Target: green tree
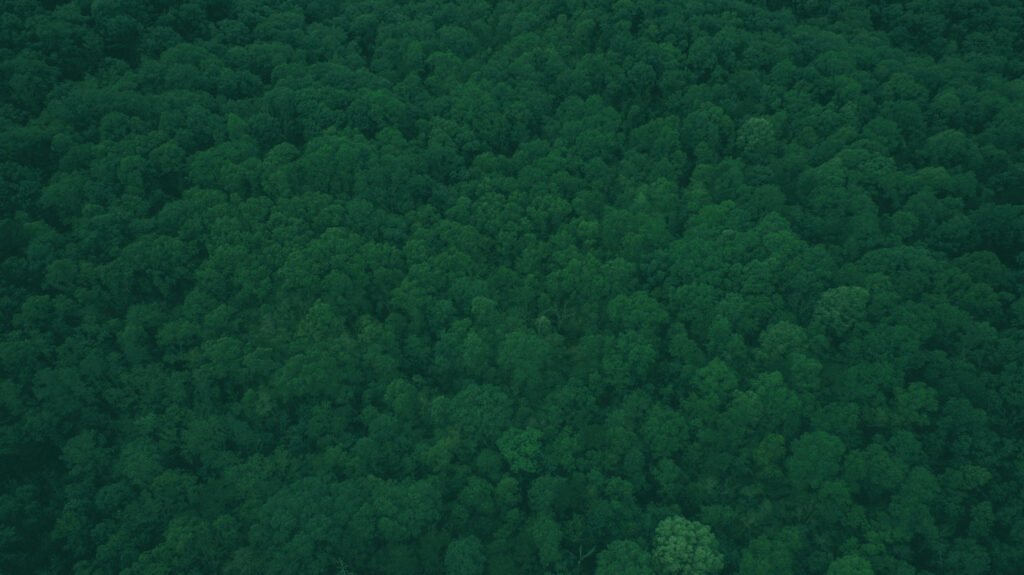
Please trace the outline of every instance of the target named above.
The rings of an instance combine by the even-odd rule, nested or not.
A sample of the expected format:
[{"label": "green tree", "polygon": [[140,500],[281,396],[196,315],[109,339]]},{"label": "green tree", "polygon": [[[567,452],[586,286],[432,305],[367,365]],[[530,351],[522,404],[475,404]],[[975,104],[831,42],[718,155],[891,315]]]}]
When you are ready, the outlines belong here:
[{"label": "green tree", "polygon": [[506,431],[498,438],[497,443],[499,450],[505,458],[513,472],[523,471],[529,473],[537,473],[540,469],[541,443],[542,431],[530,427],[525,429],[517,428],[511,428]]},{"label": "green tree", "polygon": [[634,541],[626,540],[617,540],[612,542],[597,555],[596,575],[654,575],[652,557],[641,545]]},{"label": "green tree", "polygon": [[791,454],[786,462],[789,479],[797,489],[815,489],[821,486],[823,482],[834,477],[839,473],[841,461],[846,448],[842,441],[832,434],[820,430],[803,434],[791,443]]},{"label": "green tree", "polygon": [[785,575],[794,573],[794,551],[799,542],[799,535],[791,528],[786,528],[778,537],[760,536],[743,549],[740,562],[739,575]]},{"label": "green tree", "polygon": [[470,383],[456,394],[451,400],[448,407],[451,420],[458,428],[463,438],[469,445],[490,444],[498,439],[500,432],[511,423],[513,404],[509,397],[497,386]]},{"label": "green tree", "polygon": [[445,551],[444,566],[446,575],[482,575],[487,561],[482,542],[475,536],[466,536],[451,542]]},{"label": "green tree", "polygon": [[672,516],[661,521],[655,531],[652,555],[659,572],[668,575],[702,575],[719,573],[724,567],[724,557],[719,550],[718,542],[708,526],[679,516]]},{"label": "green tree", "polygon": [[826,575],[874,575],[874,572],[869,561],[862,557],[857,555],[846,555],[832,561],[829,566]]},{"label": "green tree", "polygon": [[867,289],[856,286],[843,286],[827,290],[821,297],[814,310],[814,325],[823,328],[827,334],[833,337],[841,337],[848,333],[857,321],[865,318],[867,305],[870,295]]},{"label": "green tree", "polygon": [[566,560],[561,550],[562,539],[564,535],[560,526],[552,517],[541,515],[530,523],[528,530],[537,551],[540,564],[548,568],[556,568]]}]

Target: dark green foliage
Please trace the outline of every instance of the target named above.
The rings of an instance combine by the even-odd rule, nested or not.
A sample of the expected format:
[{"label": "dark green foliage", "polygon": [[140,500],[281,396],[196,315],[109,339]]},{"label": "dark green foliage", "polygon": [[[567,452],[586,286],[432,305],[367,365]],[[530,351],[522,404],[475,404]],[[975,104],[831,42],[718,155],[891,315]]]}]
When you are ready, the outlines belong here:
[{"label": "dark green foliage", "polygon": [[618,540],[612,542],[602,551],[598,554],[595,575],[654,575],[650,554],[634,541]]},{"label": "dark green foliage", "polygon": [[448,545],[445,555],[445,575],[483,575],[486,558],[481,540],[474,536],[468,536],[454,541]]},{"label": "dark green foliage", "polygon": [[278,573],[459,575],[708,573],[821,575],[1018,573],[1024,561],[1024,390],[1024,7],[1014,0],[871,2],[859,0],[586,1],[73,0],[7,0],[0,16],[0,573]]}]

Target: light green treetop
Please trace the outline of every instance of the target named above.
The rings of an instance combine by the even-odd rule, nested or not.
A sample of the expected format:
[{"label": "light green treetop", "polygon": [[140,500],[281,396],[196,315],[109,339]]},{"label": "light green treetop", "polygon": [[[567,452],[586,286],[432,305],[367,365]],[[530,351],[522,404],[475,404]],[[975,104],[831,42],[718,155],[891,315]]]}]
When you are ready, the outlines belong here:
[{"label": "light green treetop", "polygon": [[653,555],[660,574],[702,575],[719,573],[724,568],[724,557],[719,550],[717,540],[707,525],[678,516],[672,516],[661,521],[655,531]]}]

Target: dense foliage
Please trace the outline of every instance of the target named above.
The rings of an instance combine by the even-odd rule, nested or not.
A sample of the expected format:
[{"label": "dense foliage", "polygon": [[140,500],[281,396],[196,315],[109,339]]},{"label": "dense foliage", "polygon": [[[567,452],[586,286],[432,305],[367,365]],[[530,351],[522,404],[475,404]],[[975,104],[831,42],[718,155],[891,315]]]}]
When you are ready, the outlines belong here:
[{"label": "dense foliage", "polygon": [[5,573],[515,574],[970,575],[1019,572],[1024,554],[1024,9],[1019,0],[770,0],[338,1],[316,0],[3,0],[0,21],[0,569]]}]

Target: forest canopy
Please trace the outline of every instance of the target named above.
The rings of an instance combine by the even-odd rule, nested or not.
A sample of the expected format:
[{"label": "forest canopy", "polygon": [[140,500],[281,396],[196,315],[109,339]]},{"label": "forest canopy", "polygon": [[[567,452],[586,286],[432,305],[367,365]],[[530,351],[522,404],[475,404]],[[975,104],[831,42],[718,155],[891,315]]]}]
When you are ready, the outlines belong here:
[{"label": "forest canopy", "polygon": [[467,575],[977,575],[1018,572],[1024,560],[1024,5],[1020,1],[718,0],[337,1],[316,0],[4,0],[0,22],[0,573]]}]

